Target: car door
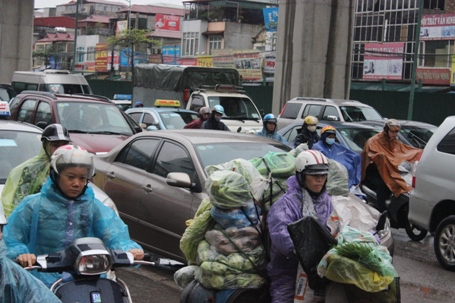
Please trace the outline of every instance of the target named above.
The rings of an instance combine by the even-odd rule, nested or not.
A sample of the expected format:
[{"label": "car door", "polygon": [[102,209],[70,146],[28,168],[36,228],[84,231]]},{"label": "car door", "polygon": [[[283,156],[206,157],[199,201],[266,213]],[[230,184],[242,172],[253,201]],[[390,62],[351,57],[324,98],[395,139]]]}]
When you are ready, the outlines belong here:
[{"label": "car door", "polygon": [[187,173],[195,184],[200,184],[199,178],[195,169],[195,166],[188,150],[180,143],[168,140],[164,140],[158,151],[151,169],[151,173],[146,176],[141,186],[143,190],[141,194],[142,210],[146,215],[142,235],[140,240],[151,244],[156,250],[167,252],[176,256],[182,256],[179,246],[179,242],[182,235],[186,228],[185,221],[192,217],[191,207],[194,199],[199,200],[197,193],[195,195],[189,189],[169,186],[166,182],[167,175],[171,172],[180,172]]},{"label": "car door", "polygon": [[130,235],[134,240],[138,240],[139,236],[144,232],[143,222],[147,221],[148,214],[144,211],[144,202],[142,198],[144,191],[142,187],[143,181],[149,174],[146,169],[150,164],[153,156],[161,140],[147,137],[135,140],[126,145],[118,155],[111,165],[104,171],[99,171],[98,174],[104,174],[101,188],[109,195],[116,205],[121,217],[129,227]]}]

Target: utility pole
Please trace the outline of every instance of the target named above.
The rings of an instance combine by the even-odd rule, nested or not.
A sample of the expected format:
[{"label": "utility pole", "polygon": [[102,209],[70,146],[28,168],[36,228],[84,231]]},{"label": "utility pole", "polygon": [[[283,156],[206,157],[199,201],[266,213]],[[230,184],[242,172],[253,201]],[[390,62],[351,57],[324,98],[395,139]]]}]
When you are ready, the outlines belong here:
[{"label": "utility pole", "polygon": [[[131,21],[131,0],[127,0],[129,3],[128,20],[127,27],[127,31],[128,35],[130,33]],[[128,76],[130,68],[129,62],[127,62],[126,79],[127,80],[128,80]],[[132,53],[130,53],[130,49],[128,47],[128,55],[127,53],[128,60],[126,61],[132,60]]]},{"label": "utility pole", "polygon": [[416,76],[416,72],[419,59],[418,57],[420,40],[420,32],[421,22],[423,7],[423,0],[419,0],[419,5],[418,18],[416,27],[415,32],[415,43],[414,50],[412,71],[409,101],[407,120],[412,120],[413,112],[414,100],[414,96]]},{"label": "utility pole", "polygon": [[75,23],[76,23],[75,27],[74,42],[73,53],[73,57],[71,69],[71,73],[74,74],[75,72],[76,51],[77,47],[77,43],[78,25],[78,19],[79,5],[79,1],[81,0],[76,0],[76,12]]}]

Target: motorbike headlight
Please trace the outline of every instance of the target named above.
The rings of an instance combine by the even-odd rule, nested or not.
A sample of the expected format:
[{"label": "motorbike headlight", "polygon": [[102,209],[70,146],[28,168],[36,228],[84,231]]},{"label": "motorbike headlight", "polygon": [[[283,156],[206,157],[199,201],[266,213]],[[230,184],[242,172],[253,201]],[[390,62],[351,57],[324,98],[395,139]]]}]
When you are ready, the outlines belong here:
[{"label": "motorbike headlight", "polygon": [[106,254],[101,251],[89,250],[80,255],[77,260],[75,264],[75,270],[78,274],[85,275],[99,275],[108,272],[111,267],[110,255]]}]

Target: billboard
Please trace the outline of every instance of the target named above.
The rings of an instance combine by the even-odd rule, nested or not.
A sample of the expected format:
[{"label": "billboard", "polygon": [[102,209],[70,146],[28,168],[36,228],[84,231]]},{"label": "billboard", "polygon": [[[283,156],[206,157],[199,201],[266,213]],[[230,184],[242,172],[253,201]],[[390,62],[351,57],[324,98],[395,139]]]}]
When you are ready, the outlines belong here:
[{"label": "billboard", "polygon": [[178,16],[166,15],[160,14],[156,14],[156,18],[155,29],[159,30],[180,31],[180,17]]},{"label": "billboard", "polygon": [[381,79],[396,79],[394,80],[402,79],[403,56],[404,50],[404,43],[398,42],[393,42],[389,43],[365,43],[364,60],[363,79],[372,79],[376,80]]},{"label": "billboard", "polygon": [[278,22],[278,7],[274,7],[272,8],[263,8],[264,22],[265,27],[266,31],[275,31],[276,33]]},{"label": "billboard", "polygon": [[455,12],[450,14],[441,14],[427,15],[423,15],[421,22],[420,35],[420,41],[431,40],[454,40],[455,36]]},{"label": "billboard", "polygon": [[163,63],[167,64],[176,65],[181,64],[179,63],[180,55],[180,46],[162,46],[162,51]]}]

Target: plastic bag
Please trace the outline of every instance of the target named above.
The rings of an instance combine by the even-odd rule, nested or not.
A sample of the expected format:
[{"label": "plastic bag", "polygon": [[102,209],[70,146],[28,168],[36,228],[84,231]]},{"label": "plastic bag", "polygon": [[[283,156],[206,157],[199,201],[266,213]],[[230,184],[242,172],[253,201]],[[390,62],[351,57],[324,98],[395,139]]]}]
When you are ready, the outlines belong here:
[{"label": "plastic bag", "polygon": [[245,203],[244,207],[233,209],[222,209],[215,206],[211,208],[211,215],[214,220],[224,229],[231,227],[235,227],[240,228],[253,225],[257,225],[260,219],[261,211],[259,206],[255,205],[253,201]]},{"label": "plastic bag", "polygon": [[212,206],[208,197],[201,202],[194,218],[186,229],[180,240],[180,248],[191,265],[196,262],[197,248],[199,244],[204,238],[205,233],[213,227],[215,223],[210,213]]},{"label": "plastic bag", "polygon": [[348,298],[349,302],[376,303],[381,303],[385,302],[390,303],[397,303],[401,302],[401,296],[399,279],[397,276],[390,285],[388,285],[387,289],[377,292],[367,292],[362,290],[354,285],[346,284],[344,285],[344,289],[346,297]]},{"label": "plastic bag", "polygon": [[249,184],[245,178],[239,173],[227,170],[222,171],[215,171],[207,178],[206,186],[211,202],[214,206],[224,209],[240,208],[246,205],[246,203],[253,200],[250,190]]},{"label": "plastic bag", "polygon": [[308,277],[308,282],[311,289],[316,290],[322,289],[329,281],[317,275],[317,267],[322,258],[332,246],[337,244],[337,242],[329,232],[315,218],[308,216],[288,225],[288,230],[295,247],[296,255],[303,269]]},{"label": "plastic bag", "polygon": [[295,168],[295,158],[288,153],[282,152],[270,152],[264,156],[260,158],[254,158],[249,160],[257,169],[262,176],[267,176],[271,173],[273,177],[288,177],[294,174]]},{"label": "plastic bag", "polygon": [[195,271],[198,267],[199,266],[192,265],[191,266],[187,266],[183,267],[175,272],[174,275],[174,281],[178,287],[182,290],[192,281],[195,279],[194,275]]},{"label": "plastic bag", "polygon": [[289,152],[290,155],[296,158],[300,153],[309,149],[307,143],[302,143],[295,148],[290,151]]},{"label": "plastic bag", "polygon": [[339,162],[332,159],[328,159],[329,167],[329,171],[327,179],[327,191],[329,195],[336,196],[347,196],[349,193],[349,189],[348,184],[349,178],[347,170],[345,166]]},{"label": "plastic bag", "polygon": [[217,171],[227,170],[234,171],[241,174],[245,178],[249,185],[253,196],[256,200],[260,200],[264,192],[269,186],[269,179],[262,176],[256,168],[252,163],[244,159],[239,158],[230,161],[223,164],[206,166],[205,170],[209,176],[214,172]]},{"label": "plastic bag", "polygon": [[[350,196],[346,197],[340,196],[332,196],[333,211],[327,223],[333,234],[337,234],[346,226],[350,226],[360,231],[371,231],[376,227],[379,216],[379,212],[356,197]],[[334,221],[335,217],[338,222]]]},{"label": "plastic bag", "polygon": [[250,226],[242,228],[231,227],[227,229],[223,232],[219,230],[214,229],[209,231],[205,234],[205,240],[209,243],[211,247],[215,247],[218,252],[225,255],[229,255],[238,252],[238,248],[244,252],[249,252],[261,244],[261,241],[258,230],[255,228]]}]

